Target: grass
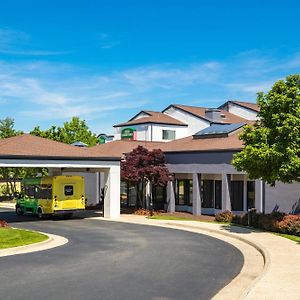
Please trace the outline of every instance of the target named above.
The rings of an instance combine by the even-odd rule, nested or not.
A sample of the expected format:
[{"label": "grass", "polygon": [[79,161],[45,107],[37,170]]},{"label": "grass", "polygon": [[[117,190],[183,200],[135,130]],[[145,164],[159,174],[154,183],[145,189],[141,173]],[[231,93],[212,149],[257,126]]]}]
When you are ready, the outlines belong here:
[{"label": "grass", "polygon": [[296,242],[300,243],[300,236],[291,235],[287,234],[277,233],[273,232],[273,234],[289,239]]},{"label": "grass", "polygon": [[214,220],[202,220],[196,219],[185,217],[181,217],[166,215],[156,215],[152,216],[148,216],[147,218],[149,219],[166,220],[171,220],[186,221],[190,221],[205,222],[210,223],[225,224],[230,225],[231,223],[212,221]]},{"label": "grass", "polygon": [[155,216],[149,216],[146,218],[151,219],[166,220],[170,220],[187,221],[195,221],[194,219],[190,218],[181,217],[171,216],[157,215],[153,215]]},{"label": "grass", "polygon": [[0,249],[4,249],[9,248],[26,245],[40,242],[45,240],[49,238],[46,235],[36,232],[26,230],[10,228],[0,228]]}]

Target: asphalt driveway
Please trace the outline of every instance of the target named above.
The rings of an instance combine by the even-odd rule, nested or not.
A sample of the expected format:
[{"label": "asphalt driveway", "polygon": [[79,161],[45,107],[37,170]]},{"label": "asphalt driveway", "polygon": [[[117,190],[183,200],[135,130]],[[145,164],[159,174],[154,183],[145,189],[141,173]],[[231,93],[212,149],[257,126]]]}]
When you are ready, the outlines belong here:
[{"label": "asphalt driveway", "polygon": [[16,217],[12,211],[1,209],[0,218],[8,220],[12,226],[36,230],[61,235],[69,239],[69,243],[63,246],[49,250],[27,254],[0,258],[0,299],[33,299],[99,299],[104,300],[133,299],[163,299],[209,299],[219,290],[232,280],[239,272],[243,264],[243,256],[236,248],[222,241],[203,235],[171,229],[121,223],[78,218],[69,220],[53,220],[39,221],[35,218],[21,217]]}]

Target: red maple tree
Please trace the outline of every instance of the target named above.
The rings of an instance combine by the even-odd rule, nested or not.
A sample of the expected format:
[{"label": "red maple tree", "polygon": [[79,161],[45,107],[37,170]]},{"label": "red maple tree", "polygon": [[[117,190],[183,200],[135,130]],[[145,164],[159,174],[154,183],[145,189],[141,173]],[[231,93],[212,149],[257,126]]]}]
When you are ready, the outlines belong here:
[{"label": "red maple tree", "polygon": [[141,146],[138,146],[129,153],[125,154],[124,158],[121,163],[121,178],[131,183],[135,183],[136,184],[138,199],[137,207],[145,207],[145,187],[147,183],[150,183],[150,206],[152,209],[152,186],[166,186],[168,182],[172,179],[172,175],[169,171],[165,164],[165,156],[163,152],[159,149],[155,149],[151,151]]}]

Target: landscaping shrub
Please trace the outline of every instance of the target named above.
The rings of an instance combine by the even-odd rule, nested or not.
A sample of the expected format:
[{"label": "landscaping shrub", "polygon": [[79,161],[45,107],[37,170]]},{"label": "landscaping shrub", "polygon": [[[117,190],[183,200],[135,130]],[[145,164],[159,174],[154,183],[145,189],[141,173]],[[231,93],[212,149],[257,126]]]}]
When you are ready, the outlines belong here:
[{"label": "landscaping shrub", "polygon": [[238,224],[240,225],[247,226],[248,224],[248,214],[243,214],[241,215],[234,215],[232,219],[232,223]]},{"label": "landscaping shrub", "polygon": [[134,214],[137,215],[151,216],[155,214],[155,212],[153,211],[148,210],[143,208],[139,209],[138,209],[134,211]]},{"label": "landscaping shrub", "polygon": [[274,229],[278,232],[288,234],[297,235],[295,236],[300,236],[300,215],[286,215],[280,221],[276,221],[274,225]]},{"label": "landscaping shrub", "polygon": [[[252,227],[262,229],[267,231],[271,231],[280,233],[293,235],[300,236],[300,215],[288,215],[284,213],[280,212],[274,212],[269,214],[265,214],[253,212],[250,212],[250,223]],[[215,215],[215,221],[220,222],[233,223],[245,226],[249,225],[248,224],[248,214],[239,215],[235,215],[230,211],[225,211]]]},{"label": "landscaping shrub", "polygon": [[220,222],[228,222],[228,223],[232,222],[234,215],[231,211],[226,211],[219,213],[215,215],[215,221]]},{"label": "landscaping shrub", "polygon": [[[274,212],[270,214],[264,214],[260,213],[252,212],[250,216],[250,223],[252,227],[262,229],[268,231],[300,236],[300,215],[288,215],[284,213],[278,212]],[[244,226],[248,225],[248,214],[240,215],[233,215],[231,221],[225,221],[225,217],[223,216],[230,216],[230,212],[224,212],[216,215],[216,221],[223,222],[230,222]]]},{"label": "landscaping shrub", "polygon": [[8,223],[6,221],[2,220],[0,220],[0,228],[9,228],[10,227]]}]

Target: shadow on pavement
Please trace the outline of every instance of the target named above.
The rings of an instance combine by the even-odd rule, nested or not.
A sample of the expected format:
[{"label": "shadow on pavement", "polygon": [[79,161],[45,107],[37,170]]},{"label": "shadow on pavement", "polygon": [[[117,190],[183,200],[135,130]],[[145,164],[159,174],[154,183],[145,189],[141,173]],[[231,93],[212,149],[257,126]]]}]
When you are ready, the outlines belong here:
[{"label": "shadow on pavement", "polygon": [[[39,219],[37,216],[28,214],[26,215],[20,216],[16,215],[15,211],[11,209],[1,209],[0,212],[0,220],[4,220],[9,223],[33,222],[41,222],[49,220],[56,221],[66,221],[67,219],[62,216],[53,216],[49,218],[43,219]],[[79,213],[75,213],[70,220],[79,219],[84,219],[94,217],[102,217],[103,215],[101,211],[95,210],[87,210]]]},{"label": "shadow on pavement", "polygon": [[254,232],[266,232],[252,227],[246,227],[234,225],[227,224],[229,225],[222,225],[221,227],[222,229],[232,233],[247,234]]},{"label": "shadow on pavement", "polygon": [[300,245],[300,242],[297,240],[295,240],[286,236],[280,235],[279,233],[268,231],[263,230],[251,227],[245,227],[232,225],[228,224],[230,225],[222,225],[222,229],[232,233],[247,234],[254,232],[257,233],[268,233],[276,235],[280,237],[289,239],[294,241],[298,244]]}]

